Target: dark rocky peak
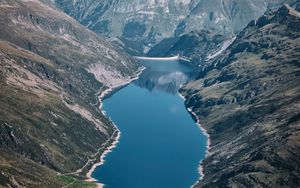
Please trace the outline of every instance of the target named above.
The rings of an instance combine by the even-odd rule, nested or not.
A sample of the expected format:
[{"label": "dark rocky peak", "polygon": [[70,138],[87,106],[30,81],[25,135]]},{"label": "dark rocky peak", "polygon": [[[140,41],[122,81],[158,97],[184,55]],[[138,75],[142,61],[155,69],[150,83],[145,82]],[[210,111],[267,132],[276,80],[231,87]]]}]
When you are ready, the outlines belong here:
[{"label": "dark rocky peak", "polygon": [[256,20],[252,20],[242,32],[238,35],[239,37],[244,36],[253,29],[256,28],[261,28],[269,24],[274,23],[278,23],[286,25],[291,29],[295,31],[299,31],[300,27],[295,23],[293,22],[297,22],[300,18],[300,14],[299,12],[288,5],[287,4],[283,4],[278,10],[274,11],[268,11],[262,16]]},{"label": "dark rocky peak", "polygon": [[256,24],[259,28],[271,23],[278,23],[282,24],[287,25],[289,29],[296,31],[300,31],[300,27],[299,26],[296,22],[298,22],[300,18],[300,13],[288,5],[287,4],[283,4],[277,11],[270,12],[265,14],[257,20]]},{"label": "dark rocky peak", "polygon": [[300,19],[300,14],[299,12],[288,5],[286,4],[284,4],[276,13],[274,17],[274,19],[280,23],[281,24],[286,24],[289,30],[291,31],[300,32],[300,27],[299,23]]},{"label": "dark rocky peak", "polygon": [[223,69],[226,65],[236,58],[239,54],[248,53],[252,53],[257,54],[262,53],[263,48],[266,52],[261,57],[265,59],[269,59],[269,56],[275,57],[276,55],[269,49],[271,48],[278,51],[280,45],[281,47],[283,40],[282,36],[285,36],[292,40],[296,40],[299,36],[300,28],[300,21],[299,17],[300,13],[295,10],[288,5],[284,4],[276,11],[269,11],[259,18],[259,19],[251,21],[243,31],[239,33],[236,39],[227,50],[225,50],[222,56],[213,63],[203,70],[204,73],[213,69],[216,68],[219,70]]},{"label": "dark rocky peak", "polygon": [[300,18],[300,13],[291,7],[287,4],[283,4],[283,6],[279,8],[278,12],[277,10],[277,15],[287,17],[287,16],[291,16],[295,17]]},{"label": "dark rocky peak", "polygon": [[291,7],[287,4],[283,4],[277,11],[269,12],[264,15],[258,19],[258,25],[264,22],[264,20],[268,21],[269,23],[271,22],[275,22],[279,21],[280,22],[288,20],[288,21],[292,19],[299,19],[300,17],[300,13]]}]

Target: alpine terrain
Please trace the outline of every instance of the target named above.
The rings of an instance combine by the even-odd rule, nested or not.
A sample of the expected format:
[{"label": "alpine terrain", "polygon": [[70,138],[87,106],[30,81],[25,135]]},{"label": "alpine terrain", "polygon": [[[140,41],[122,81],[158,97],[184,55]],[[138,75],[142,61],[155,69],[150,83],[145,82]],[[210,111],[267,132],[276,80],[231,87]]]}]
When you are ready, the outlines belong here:
[{"label": "alpine terrain", "polygon": [[[0,31],[0,97],[0,187],[61,187],[70,183],[78,187],[91,186],[90,183],[81,182],[81,177],[85,178],[86,173],[94,162],[96,162],[103,151],[116,135],[116,130],[110,121],[98,110],[99,102],[97,98],[100,93],[109,88],[119,86],[127,82],[136,75],[139,67],[133,60],[124,53],[81,25],[76,21],[55,8],[52,4],[36,0],[0,0],[0,20],[1,24]],[[68,175],[78,175],[72,177]]]},{"label": "alpine terrain", "polygon": [[[300,0],[126,0],[0,0],[0,187],[18,188],[99,187],[104,186],[132,188],[132,182],[139,183],[139,187],[163,187],[158,182],[163,182],[164,187],[175,187],[181,179],[192,181],[179,184],[207,188],[242,188],[247,187],[264,188],[299,187],[300,181]],[[116,93],[117,103],[111,96],[105,105],[118,120],[111,119],[102,109],[103,100]],[[201,127],[186,128],[180,117],[185,117],[185,122],[195,122]],[[166,120],[171,120],[183,126],[174,128]],[[109,158],[109,152],[115,145],[118,150]],[[138,77],[139,79],[124,90],[122,89]],[[178,171],[184,175],[175,180]],[[183,109],[178,109],[174,104],[181,104]],[[141,168],[147,162],[147,170]],[[201,131],[201,139],[196,135]],[[161,162],[149,165],[156,160]],[[166,169],[157,171],[165,165]],[[164,180],[166,173],[170,178]],[[152,106],[145,111],[146,105]]]},{"label": "alpine terrain", "polygon": [[194,187],[297,187],[300,182],[299,172],[300,158],[299,152],[300,146],[300,126],[299,105],[300,79],[299,75],[300,67],[300,13],[296,11],[287,5],[283,5],[278,11],[268,13],[256,20],[249,23],[247,27],[239,34],[233,44],[218,58],[208,65],[204,66],[197,79],[184,86],[181,91],[187,98],[186,104],[195,114],[194,118],[199,119],[200,123],[207,129],[211,143],[209,151],[203,163],[205,177]]},{"label": "alpine terrain", "polygon": [[259,17],[268,9],[277,9],[282,2],[289,3],[297,2],[294,0],[245,0],[241,1],[237,0],[212,0],[208,1],[202,0],[150,0],[146,1],[140,0],[129,0],[125,1],[115,0],[103,0],[99,1],[89,0],[54,0],[55,4],[68,14],[97,33],[120,39],[119,43],[124,43],[127,50],[133,54],[141,54],[146,53],[156,44],[166,38],[173,37],[178,37],[184,34],[188,34],[192,31],[211,30],[217,30],[219,34],[228,36],[239,33],[250,21]]}]

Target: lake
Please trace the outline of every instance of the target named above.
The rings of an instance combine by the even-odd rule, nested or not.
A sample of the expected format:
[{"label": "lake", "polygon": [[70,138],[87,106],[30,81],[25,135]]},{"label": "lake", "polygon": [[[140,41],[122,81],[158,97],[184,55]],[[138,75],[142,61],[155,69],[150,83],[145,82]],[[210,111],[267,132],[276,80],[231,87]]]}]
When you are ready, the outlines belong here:
[{"label": "lake", "polygon": [[180,86],[195,76],[195,69],[183,63],[176,61],[142,61],[141,63],[147,68],[138,79],[103,101],[103,109],[120,130],[121,136],[116,148],[105,157],[105,163],[94,170],[91,176],[107,187],[113,188],[187,188],[192,186],[200,177],[198,170],[199,162],[204,158],[206,150],[207,139],[198,126],[193,120],[184,105],[184,100],[179,96],[178,91]]}]

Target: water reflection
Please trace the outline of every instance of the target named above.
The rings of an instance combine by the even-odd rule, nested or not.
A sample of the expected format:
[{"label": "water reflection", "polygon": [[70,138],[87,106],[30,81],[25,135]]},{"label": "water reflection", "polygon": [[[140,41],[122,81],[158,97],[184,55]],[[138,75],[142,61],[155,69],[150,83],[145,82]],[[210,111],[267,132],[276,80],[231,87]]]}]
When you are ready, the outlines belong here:
[{"label": "water reflection", "polygon": [[[114,188],[126,187],[131,188],[163,188],[167,187],[178,188],[188,188],[200,178],[198,170],[199,162],[204,159],[206,148],[207,139],[200,131],[189,114],[184,105],[184,100],[177,95],[171,95],[177,92],[180,85],[192,78],[195,73],[192,67],[186,65],[175,61],[168,62],[164,61],[158,61],[154,62],[142,62],[147,68],[135,84],[130,84],[120,90],[110,97],[104,100],[103,107],[107,114],[118,127],[121,133],[121,137],[116,148],[105,157],[105,164],[96,168],[92,175],[95,179],[106,185],[103,187]],[[165,92],[157,92],[157,90],[163,91]]]},{"label": "water reflection", "polygon": [[185,83],[196,76],[195,67],[192,67],[183,62],[177,61],[140,61],[146,68],[138,80],[137,79],[134,83],[140,87],[146,88],[151,91],[157,90],[172,94],[177,94],[178,91],[181,85]]}]

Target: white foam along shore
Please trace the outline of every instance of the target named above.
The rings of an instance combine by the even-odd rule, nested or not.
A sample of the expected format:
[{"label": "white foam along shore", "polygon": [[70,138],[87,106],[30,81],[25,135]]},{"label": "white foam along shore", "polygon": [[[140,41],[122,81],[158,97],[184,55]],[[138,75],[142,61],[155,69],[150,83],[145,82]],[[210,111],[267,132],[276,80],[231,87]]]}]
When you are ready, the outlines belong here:
[{"label": "white foam along shore", "polygon": [[[113,148],[115,148],[118,143],[121,136],[121,132],[120,131],[117,127],[112,121],[109,117],[108,117],[111,122],[115,128],[117,133],[117,136],[112,138],[113,140],[113,141],[109,147],[105,149],[105,151],[101,154],[100,158],[100,162],[93,164],[93,165],[86,175],[87,179],[86,180],[87,182],[97,182],[99,181],[92,177],[92,175],[93,171],[99,166],[103,165],[104,164],[106,155],[111,152]],[[99,108],[104,115],[105,113],[105,112],[102,108],[102,104],[103,98],[116,89],[126,85],[139,78],[139,76],[143,71],[146,68],[144,67],[143,67],[139,69],[135,77],[129,79],[125,81],[121,84],[118,84],[108,88],[101,93],[98,98],[99,102],[100,103]],[[97,187],[98,188],[103,188],[104,185],[101,183],[96,183]]]},{"label": "white foam along shore", "polygon": [[[187,108],[187,110],[191,115],[192,113],[192,116],[196,118],[196,123],[201,130],[202,132],[207,138],[206,152],[205,157],[209,154],[209,150],[211,145],[210,137],[208,133],[207,134],[207,130],[200,124],[200,121],[198,117],[195,112],[193,112],[191,108]],[[203,179],[204,175],[204,173],[202,163],[203,160],[201,160],[199,164],[198,171],[201,177],[200,176],[200,180]],[[186,99],[179,91],[178,94],[185,102],[186,100]],[[196,183],[191,186],[192,187],[194,187],[199,181],[199,179]]]}]

